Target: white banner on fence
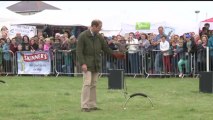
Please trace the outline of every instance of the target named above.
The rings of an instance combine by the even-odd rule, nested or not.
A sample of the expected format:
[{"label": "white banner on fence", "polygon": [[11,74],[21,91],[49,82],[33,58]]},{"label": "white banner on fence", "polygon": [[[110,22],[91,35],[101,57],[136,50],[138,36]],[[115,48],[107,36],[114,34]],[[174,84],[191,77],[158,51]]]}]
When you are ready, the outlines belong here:
[{"label": "white banner on fence", "polygon": [[37,35],[37,31],[36,26],[22,25],[11,25],[10,28],[9,32],[10,36],[11,36],[15,37],[16,35],[16,33],[21,33],[22,36],[26,35],[31,38],[32,37],[36,35]]},{"label": "white banner on fence", "polygon": [[43,52],[38,51],[34,52],[26,51],[20,51],[22,52],[17,52],[17,56],[18,70],[18,74],[50,74],[51,66],[51,61],[49,52],[45,52],[41,51]]}]

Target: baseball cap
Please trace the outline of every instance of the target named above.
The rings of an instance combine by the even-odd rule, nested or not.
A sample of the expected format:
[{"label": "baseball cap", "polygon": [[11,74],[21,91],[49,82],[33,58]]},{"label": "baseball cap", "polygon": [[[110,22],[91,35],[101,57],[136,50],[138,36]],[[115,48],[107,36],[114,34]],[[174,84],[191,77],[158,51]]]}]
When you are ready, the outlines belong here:
[{"label": "baseball cap", "polygon": [[190,34],[186,34],[185,38],[186,37],[187,38],[191,38],[191,35]]}]

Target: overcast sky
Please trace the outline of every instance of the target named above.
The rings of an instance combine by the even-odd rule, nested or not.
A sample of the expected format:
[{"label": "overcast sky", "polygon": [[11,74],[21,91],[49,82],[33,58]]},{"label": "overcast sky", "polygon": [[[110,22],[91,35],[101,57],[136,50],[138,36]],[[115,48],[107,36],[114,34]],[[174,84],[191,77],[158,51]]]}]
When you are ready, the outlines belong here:
[{"label": "overcast sky", "polygon": [[[173,16],[180,18],[180,17],[184,19],[192,21],[196,21],[196,17],[195,10],[199,10],[200,12],[198,15],[198,19],[199,21],[213,16],[212,5],[213,5],[213,1],[43,1],[54,6],[60,8],[64,10],[80,9],[83,10],[95,10],[114,11],[126,14],[138,15],[139,17],[146,16],[153,17],[151,16],[156,16],[160,17],[159,15],[163,16],[167,15],[170,19],[172,18],[168,16]],[[20,1],[0,1],[0,9],[2,9],[18,2]]]},{"label": "overcast sky", "polygon": [[[213,17],[213,13],[212,9],[213,1],[44,1],[44,2],[59,8],[63,10],[79,10],[87,12],[87,11],[91,10],[91,11],[95,10],[95,11],[99,10],[104,11],[108,13],[119,13],[126,16],[123,19],[126,21],[131,21],[133,17],[134,19],[135,20],[139,22],[143,22],[140,20],[151,20],[158,21],[160,22],[165,20],[168,21],[176,21],[183,24],[184,21],[187,26],[189,22],[199,23],[199,21],[205,20],[205,19]],[[0,10],[18,2],[20,1],[0,1]],[[195,13],[196,10],[200,11],[199,15]],[[93,14],[91,13],[86,13],[89,14]],[[194,23],[193,25],[190,26],[194,26]]]}]

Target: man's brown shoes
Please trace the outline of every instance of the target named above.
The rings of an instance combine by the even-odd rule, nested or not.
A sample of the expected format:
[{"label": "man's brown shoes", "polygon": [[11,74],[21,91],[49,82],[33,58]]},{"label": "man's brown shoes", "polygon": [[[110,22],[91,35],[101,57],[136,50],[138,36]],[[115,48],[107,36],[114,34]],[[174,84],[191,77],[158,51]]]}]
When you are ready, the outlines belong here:
[{"label": "man's brown shoes", "polygon": [[81,111],[84,112],[88,112],[98,110],[103,110],[101,108],[95,107],[93,108],[82,108]]},{"label": "man's brown shoes", "polygon": [[82,108],[81,111],[84,112],[89,112],[92,111],[88,108]]},{"label": "man's brown shoes", "polygon": [[90,110],[103,110],[101,108],[95,107],[94,108],[90,108]]}]

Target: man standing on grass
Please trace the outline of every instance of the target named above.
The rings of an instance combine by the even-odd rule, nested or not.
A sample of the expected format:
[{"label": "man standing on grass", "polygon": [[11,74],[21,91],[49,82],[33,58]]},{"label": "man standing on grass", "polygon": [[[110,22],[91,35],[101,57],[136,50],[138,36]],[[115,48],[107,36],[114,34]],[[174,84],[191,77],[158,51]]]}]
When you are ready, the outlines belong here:
[{"label": "man standing on grass", "polygon": [[114,56],[115,57],[121,59],[125,58],[124,54],[120,52],[113,52],[108,46],[99,32],[100,30],[101,32],[102,25],[102,21],[98,20],[93,20],[91,23],[91,27],[87,30],[81,33],[78,38],[76,53],[77,53],[78,61],[82,67],[83,75],[83,84],[81,96],[81,108],[82,112],[89,112],[92,110],[99,110],[101,109],[97,107],[96,100],[96,83],[98,78],[98,74],[101,68],[101,54],[102,50],[107,53]]}]

